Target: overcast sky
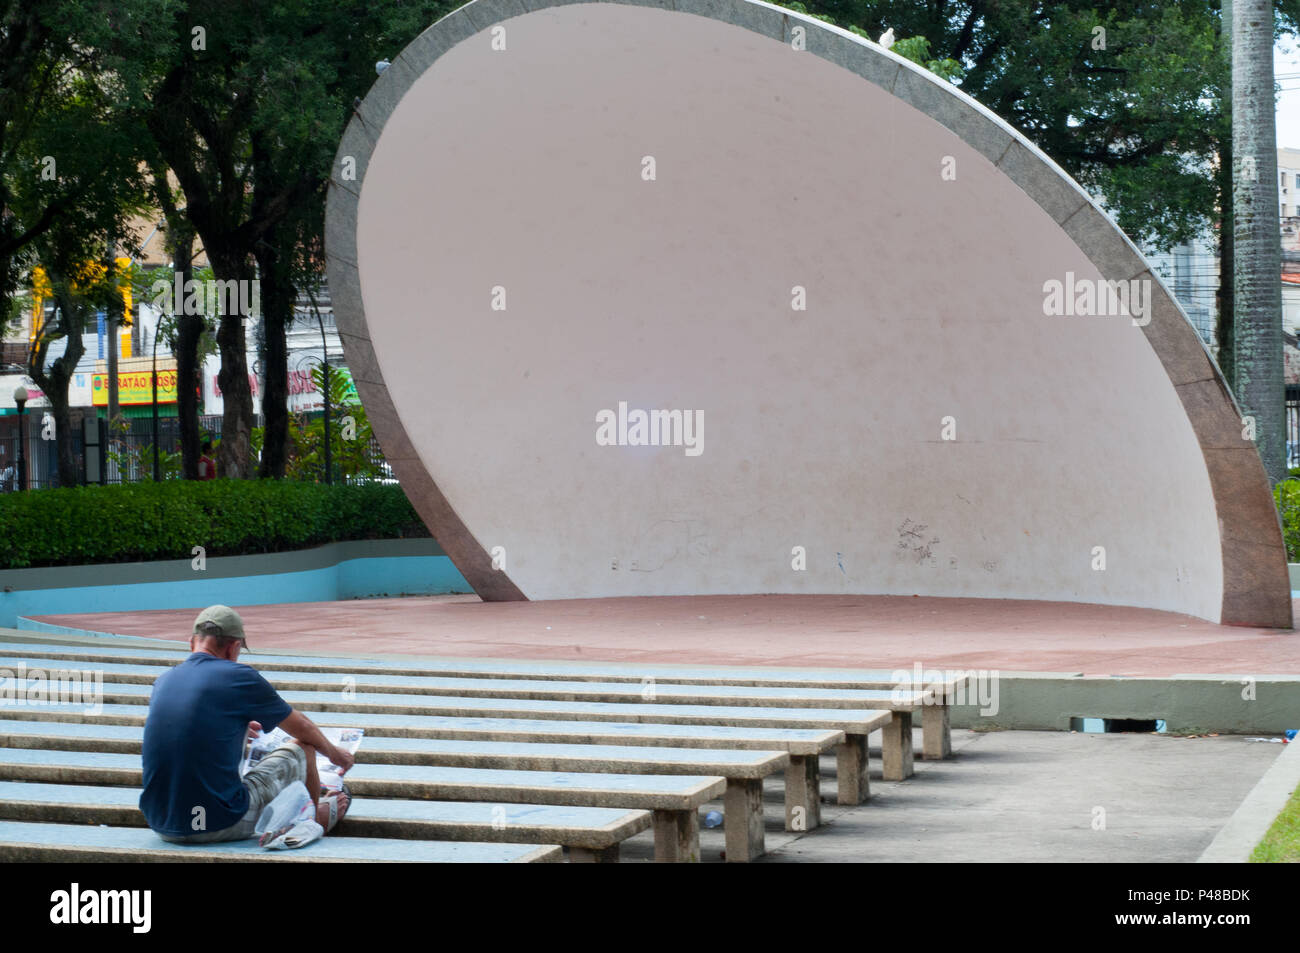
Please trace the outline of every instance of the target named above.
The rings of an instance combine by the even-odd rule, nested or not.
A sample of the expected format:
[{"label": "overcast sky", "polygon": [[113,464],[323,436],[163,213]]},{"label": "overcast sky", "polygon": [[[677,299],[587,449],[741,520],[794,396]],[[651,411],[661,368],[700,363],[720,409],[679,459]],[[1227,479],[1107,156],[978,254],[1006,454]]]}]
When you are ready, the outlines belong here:
[{"label": "overcast sky", "polygon": [[1277,124],[1277,140],[1280,147],[1300,149],[1300,41],[1293,37],[1287,37],[1275,47],[1275,75],[1282,88],[1278,101],[1276,118]]}]

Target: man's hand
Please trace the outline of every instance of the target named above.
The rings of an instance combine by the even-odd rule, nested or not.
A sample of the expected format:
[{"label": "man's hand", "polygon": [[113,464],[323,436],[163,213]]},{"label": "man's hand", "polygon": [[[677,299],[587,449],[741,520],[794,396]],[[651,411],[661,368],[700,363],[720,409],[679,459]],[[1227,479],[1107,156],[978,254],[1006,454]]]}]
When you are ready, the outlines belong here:
[{"label": "man's hand", "polygon": [[339,768],[339,773],[344,774],[354,765],[355,761],[354,755],[343,749],[337,749],[329,756],[332,763]]},{"label": "man's hand", "polygon": [[250,721],[248,725],[248,737],[251,738],[260,733],[262,729],[262,725],[256,721]]},{"label": "man's hand", "polygon": [[340,769],[339,773],[343,774],[354,765],[355,759],[351,753],[338,748],[320,732],[319,728],[308,718],[300,712],[295,709],[279,726],[298,741],[311,746],[323,754]]}]

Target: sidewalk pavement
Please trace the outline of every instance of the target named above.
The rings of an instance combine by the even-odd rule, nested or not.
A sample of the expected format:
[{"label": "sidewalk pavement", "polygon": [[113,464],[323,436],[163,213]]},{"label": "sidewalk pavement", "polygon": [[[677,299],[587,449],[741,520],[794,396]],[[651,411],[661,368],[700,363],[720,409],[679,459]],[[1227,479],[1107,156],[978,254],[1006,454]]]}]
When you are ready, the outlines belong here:
[{"label": "sidewalk pavement", "polygon": [[[872,749],[871,801],[853,808],[823,802],[823,827],[797,835],[781,830],[782,781],[778,775],[765,786],[767,862],[1026,862],[1030,863],[1195,862],[1285,746],[1247,741],[1241,736],[1187,738],[1148,734],[1094,734],[1026,731],[980,732],[953,730],[954,758],[939,762],[916,761],[916,775],[903,783],[881,781],[878,749]],[[645,833],[624,843],[625,863],[651,859],[653,840]],[[722,828],[701,830],[701,846],[705,861],[716,861],[724,847]],[[834,801],[834,783],[823,781],[823,801]],[[822,769],[834,771],[834,758],[827,758]],[[703,810],[724,810],[720,801]]]}]

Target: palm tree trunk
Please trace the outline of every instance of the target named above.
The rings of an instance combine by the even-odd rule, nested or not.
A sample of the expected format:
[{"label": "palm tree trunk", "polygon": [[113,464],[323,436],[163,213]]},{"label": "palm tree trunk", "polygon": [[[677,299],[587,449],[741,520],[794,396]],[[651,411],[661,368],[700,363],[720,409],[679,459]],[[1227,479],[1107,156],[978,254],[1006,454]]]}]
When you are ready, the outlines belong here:
[{"label": "palm tree trunk", "polygon": [[1236,396],[1243,414],[1254,418],[1257,446],[1270,479],[1276,482],[1285,477],[1285,404],[1280,280],[1281,261],[1273,65],[1273,0],[1234,0],[1232,30],[1233,63],[1234,249],[1234,320]]},{"label": "palm tree trunk", "polygon": [[1219,366],[1230,389],[1235,393],[1236,386],[1235,367],[1234,305],[1233,284],[1234,280],[1233,205],[1234,171],[1232,145],[1231,89],[1232,49],[1231,40],[1232,0],[1221,0],[1220,33],[1220,47],[1225,67],[1225,76],[1221,90],[1222,111],[1219,140],[1219,164],[1216,177],[1219,203],[1218,237],[1219,279],[1215,341]]}]

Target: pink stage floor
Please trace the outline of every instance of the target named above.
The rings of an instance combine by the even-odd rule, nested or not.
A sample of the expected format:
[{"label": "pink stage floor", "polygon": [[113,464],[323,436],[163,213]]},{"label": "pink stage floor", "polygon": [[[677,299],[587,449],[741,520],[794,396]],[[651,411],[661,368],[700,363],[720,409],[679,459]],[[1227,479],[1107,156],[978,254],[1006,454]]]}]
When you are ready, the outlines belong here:
[{"label": "pink stage floor", "polygon": [[[1068,603],[878,596],[757,596],[642,598],[482,604],[475,596],[416,597],[240,607],[253,650],[303,650],[445,656],[863,668],[935,667],[1083,673],[1089,675],[1300,674],[1300,634],[1290,631],[1220,626],[1186,616],[1159,611]],[[179,610],[36,616],[41,622],[102,632],[185,641],[198,608]]]}]

